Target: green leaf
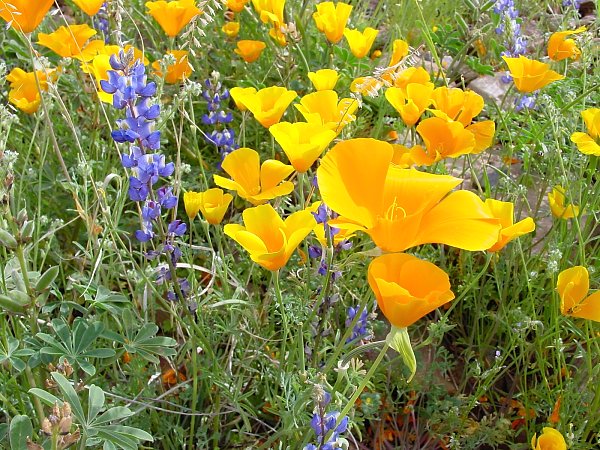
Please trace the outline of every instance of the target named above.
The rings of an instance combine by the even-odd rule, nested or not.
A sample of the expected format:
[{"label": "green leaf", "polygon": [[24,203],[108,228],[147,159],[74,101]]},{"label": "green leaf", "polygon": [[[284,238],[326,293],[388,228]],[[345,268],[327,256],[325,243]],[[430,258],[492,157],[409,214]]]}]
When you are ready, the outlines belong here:
[{"label": "green leaf", "polygon": [[119,434],[133,437],[139,440],[148,441],[153,441],[153,436],[141,429],[127,426],[119,425],[109,425],[101,428],[110,429],[114,432]]},{"label": "green leaf", "polygon": [[98,437],[102,438],[103,440],[108,441],[119,448],[126,450],[138,450],[138,441],[130,437],[122,435],[111,430],[107,430],[99,429],[98,432]]},{"label": "green leaf", "polygon": [[28,392],[33,395],[41,399],[45,404],[49,406],[54,406],[57,402],[61,407],[64,402],[53,395],[41,389],[37,388],[31,388]]},{"label": "green leaf", "polygon": [[27,448],[27,438],[33,436],[33,427],[30,418],[24,415],[18,415],[11,420],[9,428],[9,434],[10,448],[13,450],[22,450]]},{"label": "green leaf", "polygon": [[46,271],[39,279],[36,284],[35,289],[38,291],[43,291],[49,287],[55,280],[59,273],[59,266],[53,266]]},{"label": "green leaf", "polygon": [[68,353],[73,353],[73,348],[71,336],[71,331],[69,327],[64,320],[60,319],[53,319],[52,322],[52,326],[56,334],[62,342]]},{"label": "green leaf", "polygon": [[89,388],[88,407],[88,422],[91,423],[96,418],[98,414],[102,409],[104,405],[105,401],[105,396],[103,390],[95,385],[91,385]]},{"label": "green leaf", "polygon": [[8,424],[6,423],[0,423],[0,442],[1,442],[5,439],[8,434]]},{"label": "green leaf", "polygon": [[96,372],[96,368],[92,364],[85,360],[81,359],[80,358],[77,362],[83,371],[85,371],[88,375],[93,376]]},{"label": "green leaf", "polygon": [[51,376],[57,383],[59,387],[65,398],[69,403],[75,416],[82,425],[88,425],[85,417],[84,411],[78,396],[75,390],[69,381],[61,374],[57,372],[52,372]]},{"label": "green leaf", "polygon": [[97,418],[93,423],[95,425],[100,425],[108,423],[113,421],[120,420],[133,415],[133,412],[129,408],[125,407],[113,407],[108,410]]},{"label": "green leaf", "polygon": [[143,341],[155,336],[159,329],[157,325],[153,323],[147,323],[140,329],[134,339],[134,341]]},{"label": "green leaf", "polygon": [[[95,322],[87,327],[81,338],[79,342],[75,341],[76,349],[77,352],[80,353],[90,346],[100,335],[104,328],[104,324],[100,322]],[[83,327],[84,320],[79,321]]]},{"label": "green leaf", "polygon": [[88,351],[83,354],[83,356],[91,358],[109,358],[115,356],[116,352],[112,349],[106,348],[100,348],[98,349],[93,349]]},{"label": "green leaf", "polygon": [[393,326],[386,339],[386,341],[392,349],[396,350],[400,355],[410,371],[410,375],[406,383],[410,383],[414,376],[417,368],[416,359],[410,340],[408,333],[407,328],[400,328]]}]

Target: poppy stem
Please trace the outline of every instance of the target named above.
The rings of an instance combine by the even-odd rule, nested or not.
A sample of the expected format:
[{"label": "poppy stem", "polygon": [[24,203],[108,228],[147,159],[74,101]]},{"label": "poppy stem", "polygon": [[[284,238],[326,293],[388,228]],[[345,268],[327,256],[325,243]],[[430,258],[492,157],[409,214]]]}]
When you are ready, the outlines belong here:
[{"label": "poppy stem", "polygon": [[336,424],[331,430],[325,438],[323,442],[328,442],[329,439],[334,430],[339,426],[344,418],[354,406],[356,401],[377,369],[387,352],[390,346],[390,342],[386,342],[369,370],[354,393],[340,413],[337,419]]},{"label": "poppy stem", "polygon": [[283,336],[281,345],[280,356],[280,369],[283,370],[285,365],[286,357],[285,357],[288,335],[289,326],[288,325],[288,320],[285,308],[282,297],[279,280],[280,274],[280,270],[272,271],[272,276],[275,290],[276,298],[279,305],[280,311],[282,317],[283,327]]}]

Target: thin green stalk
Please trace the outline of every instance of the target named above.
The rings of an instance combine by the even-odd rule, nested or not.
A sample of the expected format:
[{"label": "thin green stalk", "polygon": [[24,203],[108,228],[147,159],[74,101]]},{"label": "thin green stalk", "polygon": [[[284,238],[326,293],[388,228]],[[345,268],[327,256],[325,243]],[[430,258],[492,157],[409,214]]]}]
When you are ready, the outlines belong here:
[{"label": "thin green stalk", "polygon": [[324,442],[327,442],[331,435],[354,406],[356,401],[361,394],[375,372],[381,362],[385,356],[390,345],[387,341],[369,370],[354,393],[340,413],[336,422],[336,424],[325,437]]},{"label": "thin green stalk", "polygon": [[276,297],[282,318],[283,326],[283,336],[281,345],[280,356],[280,370],[284,371],[286,359],[285,354],[287,350],[287,343],[289,332],[289,328],[287,315],[283,301],[281,292],[280,287],[279,279],[280,275],[280,270],[272,271],[272,276]]}]

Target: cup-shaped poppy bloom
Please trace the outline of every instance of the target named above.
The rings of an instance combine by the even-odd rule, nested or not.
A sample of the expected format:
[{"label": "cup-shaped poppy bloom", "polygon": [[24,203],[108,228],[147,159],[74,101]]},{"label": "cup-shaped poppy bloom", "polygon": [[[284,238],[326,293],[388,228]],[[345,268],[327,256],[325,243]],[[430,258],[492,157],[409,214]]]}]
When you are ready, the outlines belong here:
[{"label": "cup-shaped poppy bloom", "polygon": [[382,73],[381,78],[389,85],[393,85],[394,79],[397,75],[397,67],[394,67],[408,55],[409,51],[409,46],[407,42],[401,39],[395,39],[392,45],[392,52],[390,56],[390,60],[388,64],[388,68]]},{"label": "cup-shaped poppy bloom", "polygon": [[103,39],[95,39],[90,41],[82,48],[81,52],[72,56],[75,59],[82,62],[88,62],[90,61],[99,54],[107,53],[106,49],[114,46],[107,45]]},{"label": "cup-shaped poppy bloom", "polygon": [[237,48],[233,50],[237,54],[246,62],[249,63],[255,62],[260,56],[262,52],[266,47],[266,45],[263,41],[255,40],[241,40],[237,42]]},{"label": "cup-shaped poppy bloom", "polygon": [[218,225],[222,220],[226,212],[229,205],[233,199],[233,195],[224,192],[221,188],[214,188],[201,192],[197,192],[189,191],[184,194],[184,202],[186,213],[192,220],[200,211],[209,224]]},{"label": "cup-shaped poppy bloom", "polygon": [[24,33],[29,33],[35,30],[41,22],[53,4],[55,0],[0,0],[0,17],[10,24],[11,27]]},{"label": "cup-shaped poppy bloom", "polygon": [[407,85],[406,89],[391,87],[386,90],[385,96],[388,101],[396,110],[400,115],[405,124],[410,127],[416,124],[425,110],[431,103],[432,99],[431,96],[434,90],[434,83],[421,84],[414,83]]},{"label": "cup-shaped poppy bloom", "polygon": [[38,44],[48,48],[61,57],[72,57],[81,54],[84,48],[86,43],[90,37],[96,34],[96,30],[92,29],[86,24],[76,25],[62,26],[52,33],[48,34],[44,33],[38,33]]},{"label": "cup-shaped poppy bloom", "polygon": [[575,143],[581,153],[600,156],[600,108],[591,108],[580,112],[586,126],[588,133],[576,132],[571,135],[571,141]]},{"label": "cup-shaped poppy bloom", "polygon": [[98,13],[100,9],[106,0],[73,0],[74,3],[83,11],[88,15],[92,16]]},{"label": "cup-shaped poppy bloom", "polygon": [[487,207],[474,193],[466,191],[449,192],[463,181],[451,176],[426,173],[411,169],[403,169],[391,164],[395,151],[389,143],[372,139],[351,139],[337,144],[324,156],[317,171],[318,184],[323,201],[334,211],[343,217],[329,221],[330,226],[366,232],[384,252],[400,252],[417,245],[428,243],[441,243],[468,250],[485,250],[497,242],[500,226],[499,221],[491,216]]},{"label": "cup-shaped poppy bloom", "polygon": [[379,90],[383,87],[384,83],[376,77],[370,76],[365,77],[360,77],[353,80],[350,87],[351,92],[366,96],[375,97],[379,96]]},{"label": "cup-shaped poppy bloom", "polygon": [[269,36],[273,39],[275,43],[282,47],[286,46],[287,44],[286,34],[288,33],[288,27],[284,24],[278,25],[274,24],[274,25],[269,31]]},{"label": "cup-shaped poppy bloom", "polygon": [[270,127],[269,130],[281,147],[290,161],[295,170],[302,173],[308,170],[336,136],[336,132],[321,124],[315,123],[299,122],[293,123],[285,122],[281,122]]},{"label": "cup-shaped poppy bloom", "polygon": [[581,56],[581,51],[577,46],[575,40],[567,37],[568,36],[586,31],[586,27],[581,27],[575,30],[562,31],[553,33],[550,37],[548,43],[548,54],[549,58],[555,61],[560,61],[569,58],[576,60]]},{"label": "cup-shaped poppy bloom", "polygon": [[160,61],[156,61],[151,65],[156,75],[160,77],[164,77],[165,82],[168,84],[174,84],[179,83],[190,76],[192,72],[192,68],[189,62],[188,55],[188,51],[184,50],[171,50],[166,53],[175,59],[175,64],[171,64],[166,67],[166,74],[162,73]]},{"label": "cup-shaped poppy bloom", "polygon": [[248,251],[252,260],[268,270],[274,271],[284,267],[295,250],[302,241],[312,230],[316,224],[314,217],[310,211],[306,210],[297,211],[283,220],[270,204],[244,209],[243,216],[244,226],[237,224],[227,224],[224,228],[225,234],[232,238]]},{"label": "cup-shaped poppy bloom", "polygon": [[474,134],[468,130],[459,122],[446,120],[439,117],[431,117],[420,122],[416,129],[417,133],[422,137],[426,148],[415,148],[411,154],[416,163],[420,165],[430,165],[444,158],[455,158],[465,154],[476,153],[476,140]]},{"label": "cup-shaped poppy bloom", "polygon": [[228,36],[230,38],[235,38],[239,33],[240,28],[240,24],[239,22],[235,22],[231,21],[233,22],[228,22],[221,28],[222,32]]},{"label": "cup-shaped poppy bloom", "polygon": [[378,34],[378,30],[368,27],[362,32],[357,30],[345,28],[344,35],[354,56],[361,58],[365,57],[369,52]]},{"label": "cup-shaped poppy bloom", "polygon": [[337,71],[332,69],[322,69],[315,72],[309,72],[308,77],[317,91],[326,90],[333,90],[338,80],[339,75]]},{"label": "cup-shaped poppy bloom", "polygon": [[296,92],[283,87],[274,86],[262,89],[253,94],[244,94],[242,98],[244,104],[248,110],[252,112],[256,120],[263,126],[267,128],[279,122],[285,111],[290,104],[297,96]]},{"label": "cup-shaped poppy bloom", "polygon": [[450,88],[443,86],[435,89],[432,95],[433,108],[438,111],[442,112],[448,119],[461,122],[465,127],[472,123],[473,118],[479,114],[483,109],[484,105],[484,101],[481,95],[469,90],[465,91],[458,88]]},{"label": "cup-shaped poppy bloom", "polygon": [[537,435],[532,436],[531,445],[533,450],[567,450],[566,443],[561,433],[555,429],[548,427],[544,427],[542,435],[538,439]]},{"label": "cup-shaped poppy bloom", "polygon": [[257,92],[256,88],[252,87],[243,88],[237,86],[230,89],[230,95],[234,102],[237,108],[242,112],[248,110],[244,102],[244,98],[247,96],[251,96]]},{"label": "cup-shaped poppy bloom", "polygon": [[522,55],[517,58],[513,58],[502,56],[507,65],[516,87],[521,92],[530,93],[541,89],[550,83],[565,78],[563,76],[554,71],[550,70],[549,65],[536,60],[530,59]]},{"label": "cup-shaped poppy bloom", "polygon": [[565,204],[565,189],[561,186],[555,186],[552,191],[548,196],[549,205],[553,216],[557,218],[564,219],[569,219],[579,216],[580,207],[573,204]]},{"label": "cup-shaped poppy bloom", "polygon": [[430,262],[422,260],[414,256],[403,253],[393,253],[377,257],[370,264],[368,270],[368,282],[375,295],[379,307],[385,316],[392,325],[399,328],[405,328],[411,325],[440,306],[454,299],[454,294],[451,290],[449,278],[445,272]]},{"label": "cup-shaped poppy bloom", "polygon": [[413,83],[425,84],[430,82],[431,78],[429,73],[422,67],[409,67],[396,75],[393,83],[395,87],[402,88],[406,88],[407,85]]},{"label": "cup-shaped poppy bloom", "polygon": [[240,148],[228,154],[223,160],[221,167],[232,179],[228,179],[218,175],[213,175],[215,184],[226,189],[237,191],[238,195],[255,205],[260,205],[272,199],[292,192],[294,185],[289,181],[282,181],[294,171],[293,167],[276,160],[267,160],[263,162],[261,167],[259,154],[255,150],[248,148]]},{"label": "cup-shaped poppy bloom", "polygon": [[493,137],[495,133],[495,123],[490,120],[483,121],[472,124],[473,118],[481,112],[484,106],[484,100],[480,95],[470,90],[464,91],[462,89],[454,88],[440,87],[435,89],[432,95],[433,110],[430,111],[436,116],[446,119],[460,122],[466,129],[474,134],[476,144],[473,153],[478,153],[489,147],[492,143]]},{"label": "cup-shaped poppy bloom", "polygon": [[333,130],[338,134],[349,123],[356,119],[354,114],[358,107],[358,102],[352,98],[344,98],[338,101],[338,94],[332,90],[324,90],[308,94],[302,97],[299,104],[295,105],[307,122],[322,124]]},{"label": "cup-shaped poppy bloom", "polygon": [[28,114],[32,114],[38,110],[41,100],[41,95],[36,82],[36,73],[38,78],[41,90],[48,91],[48,75],[51,75],[54,71],[45,72],[40,70],[33,72],[26,72],[19,68],[15,68],[7,75],[6,79],[10,84],[10,89],[8,98],[10,102],[22,111]]},{"label": "cup-shaped poppy bloom", "polygon": [[334,44],[338,43],[343,37],[346,24],[350,16],[353,6],[340,2],[334,5],[333,2],[328,1],[326,2],[322,2],[316,5],[317,12],[313,13],[313,18],[317,27],[320,32],[324,33],[328,40]]},{"label": "cup-shaped poppy bloom", "polygon": [[514,224],[514,204],[511,202],[505,202],[492,199],[487,199],[484,204],[489,208],[491,215],[499,220],[502,228],[499,233],[498,240],[488,251],[492,252],[496,252],[502,249],[511,241],[522,235],[535,231],[535,224],[532,218],[528,217]]},{"label": "cup-shaped poppy bloom", "polygon": [[200,9],[196,7],[195,0],[178,0],[168,1],[161,0],[159,1],[149,1],[145,3],[149,13],[159,24],[168,37],[176,37],[181,31],[193,18],[202,13]]},{"label": "cup-shaped poppy bloom", "polygon": [[409,52],[409,46],[407,42],[401,39],[397,39],[393,41],[392,48],[392,52],[388,66],[394,66],[407,56]]},{"label": "cup-shaped poppy bloom", "polygon": [[251,0],[227,0],[226,5],[227,8],[232,11],[238,13],[242,11],[247,3]]},{"label": "cup-shaped poppy bloom", "polygon": [[255,9],[259,14],[262,22],[265,23],[271,22],[273,25],[278,26],[284,23],[284,12],[285,0],[252,0],[252,3]]},{"label": "cup-shaped poppy bloom", "polygon": [[600,322],[600,290],[588,296],[589,286],[589,274],[587,269],[582,266],[575,266],[561,272],[558,277],[556,288],[559,294],[561,302],[560,308],[563,315],[571,316]]}]

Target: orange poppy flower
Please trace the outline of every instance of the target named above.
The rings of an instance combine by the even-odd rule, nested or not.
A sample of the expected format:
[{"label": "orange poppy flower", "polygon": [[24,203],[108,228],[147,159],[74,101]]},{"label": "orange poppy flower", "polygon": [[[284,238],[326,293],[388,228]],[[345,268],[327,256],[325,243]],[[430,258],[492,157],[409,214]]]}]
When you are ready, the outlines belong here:
[{"label": "orange poppy flower", "polygon": [[592,155],[600,156],[600,108],[591,108],[580,112],[586,126],[588,133],[576,132],[571,135],[571,141],[575,143],[581,153]]},{"label": "orange poppy flower", "polygon": [[248,251],[252,260],[268,270],[275,271],[285,266],[295,250],[305,237],[312,231],[316,224],[313,214],[308,210],[297,211],[283,220],[270,204],[244,209],[243,216],[244,226],[236,224],[227,224],[224,228],[224,233],[233,239]]},{"label": "orange poppy flower", "polygon": [[161,65],[160,61],[156,61],[152,64],[155,74],[159,77],[164,77],[166,84],[174,84],[179,83],[190,76],[193,70],[189,62],[188,55],[188,51],[184,50],[171,50],[166,53],[175,58],[175,63],[167,66],[166,74],[163,74],[161,70]]},{"label": "orange poppy flower", "polygon": [[81,54],[85,44],[91,36],[96,35],[96,31],[85,24],[77,25],[62,26],[52,33],[48,34],[44,33],[38,33],[38,44],[48,48],[61,57],[72,57]]},{"label": "orange poppy flower", "polygon": [[427,107],[431,104],[434,87],[433,83],[419,84],[415,83],[411,83],[404,89],[393,87],[388,88],[385,93],[385,96],[388,101],[398,112],[406,125],[410,127],[416,124]]},{"label": "orange poppy flower", "polygon": [[107,0],[73,0],[74,3],[83,11],[90,16],[97,14],[102,6]]},{"label": "orange poppy flower", "polygon": [[149,1],[145,3],[149,13],[159,24],[166,34],[170,37],[176,37],[181,31],[193,18],[202,13],[196,6],[195,0],[178,0],[168,1],[161,0],[159,1]]},{"label": "orange poppy flower", "polygon": [[262,89],[254,93],[243,93],[241,100],[246,108],[253,113],[256,120],[263,126],[267,128],[279,122],[285,111],[290,104],[297,96],[296,92],[283,87],[274,86]]},{"label": "orange poppy flower", "polygon": [[558,277],[556,288],[559,294],[561,301],[560,309],[563,315],[571,316],[600,322],[600,290],[588,296],[589,288],[589,274],[586,268],[582,266],[575,266],[561,272]]},{"label": "orange poppy flower", "polygon": [[529,59],[522,55],[517,58],[502,57],[508,66],[515,85],[520,92],[529,93],[536,91],[543,88],[551,82],[563,79],[565,77],[549,69],[549,65],[538,61]]},{"label": "orange poppy flower", "polygon": [[395,151],[389,143],[372,139],[352,139],[337,144],[324,156],[317,171],[318,184],[323,201],[343,217],[330,221],[330,226],[366,232],[382,250],[388,252],[399,252],[423,243],[441,243],[469,250],[485,250],[497,242],[500,225],[498,220],[492,217],[482,201],[473,193],[466,191],[449,192],[462,181],[450,176],[420,172],[413,169],[403,169],[391,164]]},{"label": "orange poppy flower", "polygon": [[560,61],[569,58],[576,60],[580,57],[582,51],[578,48],[574,39],[566,39],[567,36],[583,32],[586,30],[586,27],[581,27],[575,30],[562,31],[552,34],[548,42],[548,54],[549,58],[555,61]]},{"label": "orange poppy flower", "polygon": [[221,167],[232,179],[228,179],[218,175],[213,176],[215,184],[223,188],[235,191],[243,198],[255,205],[263,204],[272,199],[293,192],[294,186],[290,181],[282,181],[294,171],[293,167],[276,160],[267,160],[260,164],[260,157],[255,150],[248,148],[240,148],[228,154],[223,160]]},{"label": "orange poppy flower", "polygon": [[233,198],[232,194],[224,193],[222,189],[217,188],[213,188],[202,192],[197,192],[191,191],[185,192],[183,197],[186,213],[190,219],[195,218],[198,212],[202,212],[202,214],[209,224],[217,225],[221,222]]},{"label": "orange poppy flower", "polygon": [[356,119],[354,114],[358,107],[358,102],[352,98],[344,98],[338,101],[338,94],[332,90],[321,90],[301,97],[300,103],[295,105],[307,122],[316,123],[326,126],[339,134],[346,125]]},{"label": "orange poppy flower", "polygon": [[351,51],[358,59],[367,56],[378,34],[378,30],[368,27],[362,32],[355,30],[346,28],[344,31],[344,35],[348,42]]},{"label": "orange poppy flower", "polygon": [[308,170],[336,136],[335,132],[324,125],[316,123],[298,122],[295,123],[283,122],[270,126],[269,130],[284,151],[290,162],[296,171],[302,173]]},{"label": "orange poppy flower", "polygon": [[53,4],[55,0],[0,0],[0,17],[10,24],[11,27],[24,33],[29,33],[35,30],[41,22]]},{"label": "orange poppy flower", "polygon": [[375,258],[370,264],[368,270],[368,282],[376,297],[378,306],[391,324],[399,328],[405,328],[411,325],[424,316],[455,297],[451,289],[449,278],[445,272],[430,262],[422,260],[414,256],[403,253],[392,253]]},{"label": "orange poppy flower", "polygon": [[532,218],[528,217],[516,223],[513,223],[514,205],[512,202],[505,202],[492,199],[487,199],[484,204],[490,209],[491,215],[499,220],[502,228],[499,233],[498,240],[488,251],[492,252],[496,252],[502,249],[511,241],[522,235],[529,233],[535,230],[535,224]]},{"label": "orange poppy flower", "polygon": [[48,76],[53,74],[55,70],[48,71],[48,74],[44,71],[26,72],[19,68],[15,68],[7,75],[6,79],[10,84],[10,90],[8,96],[9,101],[19,109],[28,114],[32,114],[38,110],[41,100],[41,95],[36,82],[36,73],[42,91],[48,91]]},{"label": "orange poppy flower", "polygon": [[350,5],[340,2],[334,5],[334,3],[330,1],[317,3],[316,7],[317,11],[313,14],[313,18],[317,27],[320,32],[324,33],[329,41],[334,44],[338,43],[344,35],[344,30],[353,7]]},{"label": "orange poppy flower", "polygon": [[240,55],[245,62],[250,63],[255,62],[260,56],[262,52],[266,47],[266,45],[263,41],[253,40],[241,40],[237,42],[237,47],[234,51],[236,54]]}]

